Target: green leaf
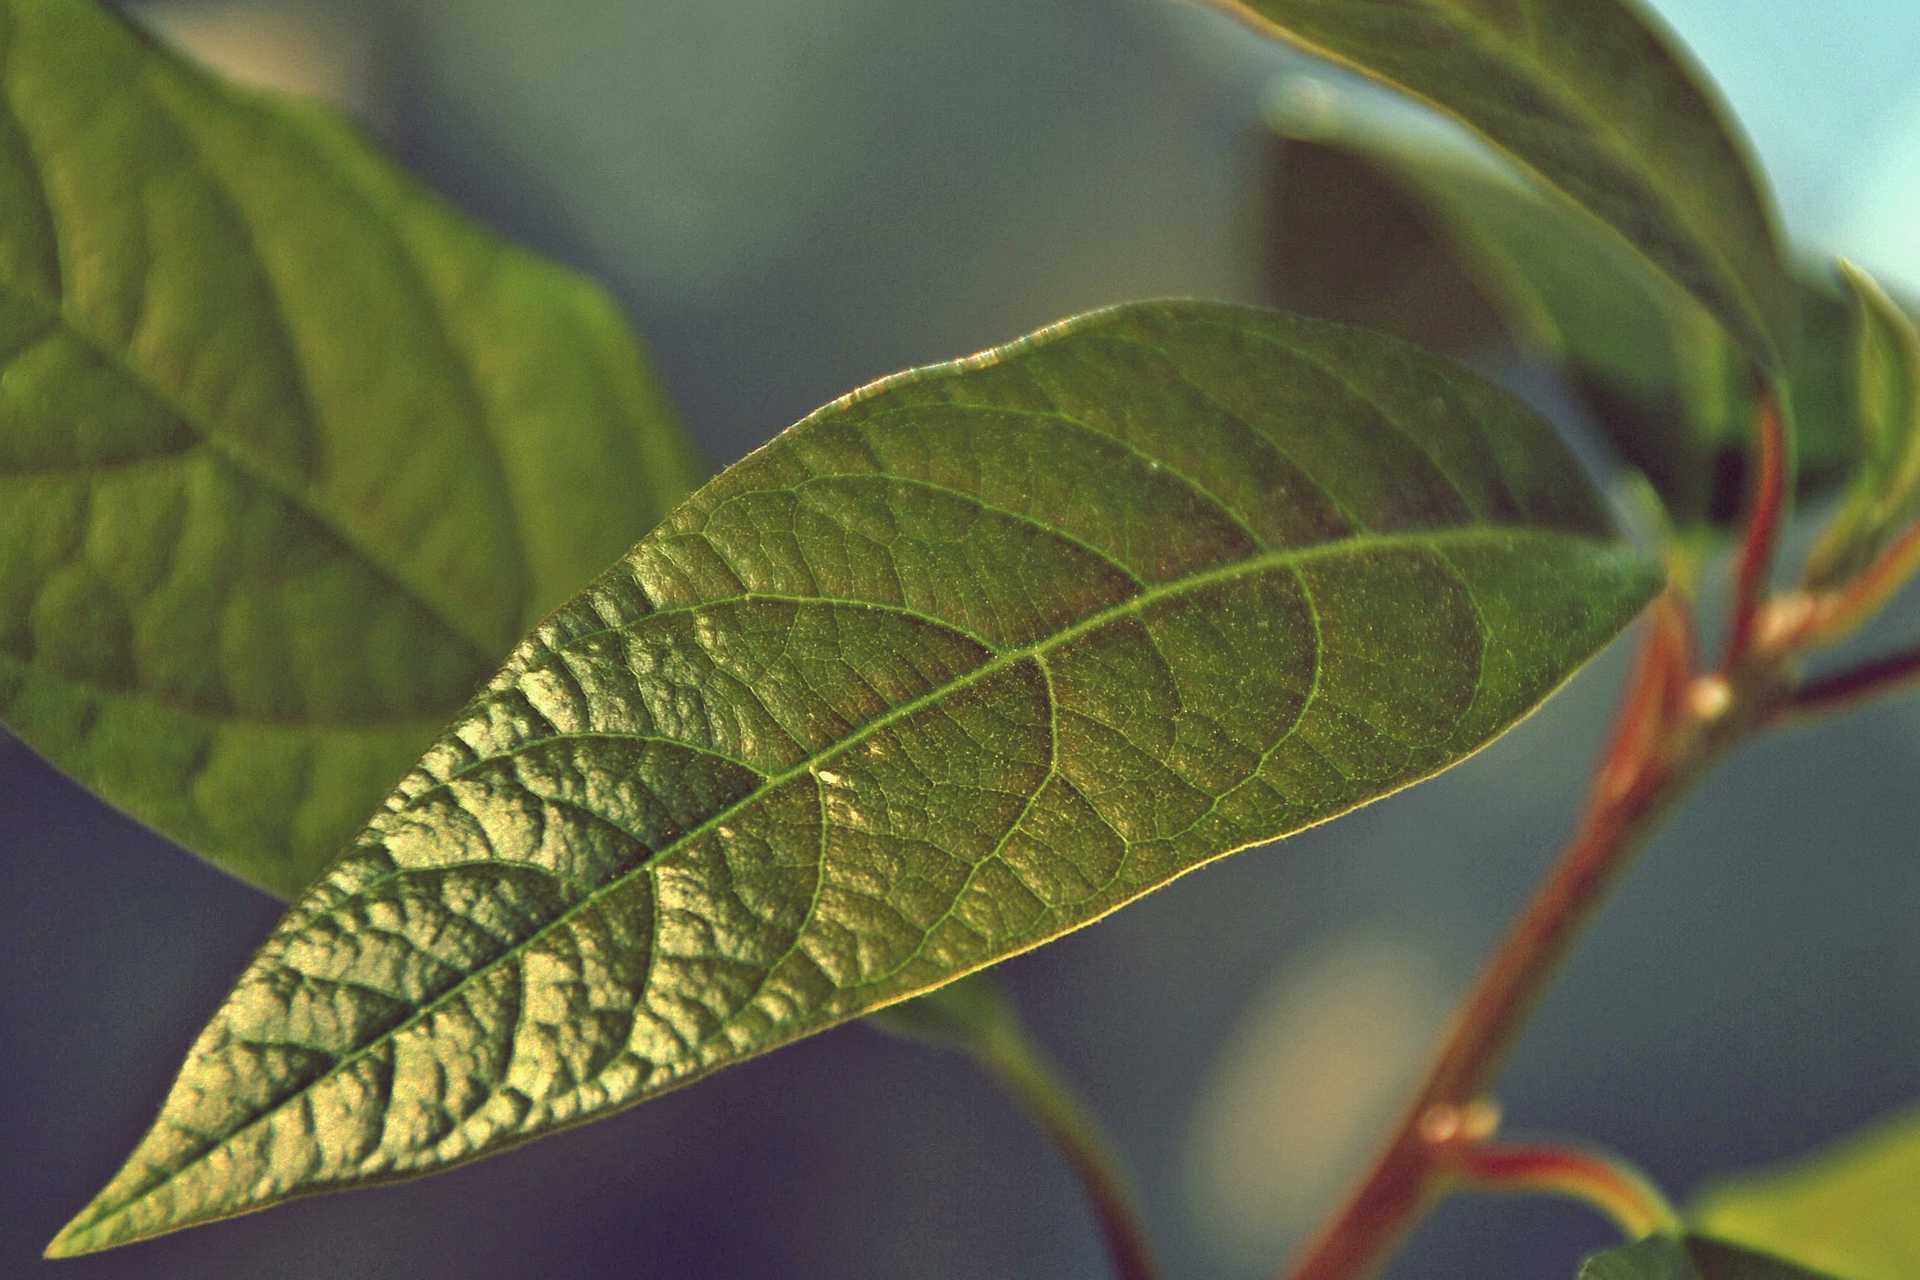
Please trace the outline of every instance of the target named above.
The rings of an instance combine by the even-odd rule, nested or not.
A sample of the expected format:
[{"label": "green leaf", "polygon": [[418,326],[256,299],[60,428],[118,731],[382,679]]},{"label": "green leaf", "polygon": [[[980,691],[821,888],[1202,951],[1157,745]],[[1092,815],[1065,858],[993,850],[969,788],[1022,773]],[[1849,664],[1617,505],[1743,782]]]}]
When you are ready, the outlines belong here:
[{"label": "green leaf", "polygon": [[1548,428],[1502,393],[1424,352],[1360,331],[1224,305],[1147,302],[1083,317],[975,358],[885,380],[825,407],[700,490],[593,586],[541,625],[272,936],[192,1051],[155,1127],[111,1186],[58,1237],[53,1253],[81,1253],[319,1190],[428,1171],[635,1103],[732,1063],[925,991],[1086,924],[1216,857],[1334,817],[1458,762],[1521,718],[1624,625],[1658,588],[1658,569],[1617,542],[1589,484]]},{"label": "green leaf", "polygon": [[1790,299],[1769,199],[1721,105],[1681,49],[1638,4],[1615,0],[1213,0],[1281,39],[1394,87],[1461,121],[1622,238],[1651,264],[1700,300],[1763,366],[1778,367],[1791,344]]},{"label": "green leaf", "polygon": [[1912,1280],[1920,1254],[1920,1109],[1894,1118],[1801,1165],[1746,1176],[1708,1190],[1697,1205],[1694,1218],[1704,1230],[1738,1243],[1786,1254],[1854,1280]]},{"label": "green leaf", "polygon": [[[1362,107],[1310,81],[1274,99],[1273,124],[1285,135],[1367,159],[1423,209],[1482,291],[1504,312],[1521,341],[1552,357],[1587,400],[1623,459],[1648,475],[1676,525],[1724,524],[1736,516],[1742,492],[1739,467],[1758,408],[1747,359],[1713,315],[1617,237],[1562,201],[1553,200],[1492,152]],[[1790,282],[1801,335],[1787,379],[1796,432],[1799,489],[1814,497],[1851,472],[1863,446],[1847,334],[1852,326],[1847,305],[1829,285],[1801,271]]]},{"label": "green leaf", "polygon": [[237,875],[287,896],[310,881],[531,624],[620,555],[701,476],[616,309],[587,282],[499,242],[397,171],[339,118],[306,104],[227,87],[81,0],[8,0],[0,6],[0,718],[42,754],[114,803]]},{"label": "green leaf", "polygon": [[1832,586],[1859,573],[1920,519],[1920,333],[1911,319],[1863,270],[1843,262],[1841,270],[1852,297],[1851,331],[1847,351],[1862,427],[1863,459],[1850,500],[1812,557],[1809,578],[1816,587]]},{"label": "green leaf", "polygon": [[[1430,214],[1365,158],[1297,130],[1291,117],[1267,168],[1267,231],[1262,235],[1263,275],[1278,305],[1316,317],[1348,323],[1409,340],[1437,353],[1458,357],[1485,350],[1485,343],[1499,340],[1503,320],[1435,228]],[[1325,77],[1288,76],[1278,83],[1317,95]]]},{"label": "green leaf", "polygon": [[1826,1276],[1762,1254],[1751,1252],[1691,1234],[1683,1240],[1655,1236],[1592,1256],[1583,1263],[1577,1280],[1832,1280]]}]

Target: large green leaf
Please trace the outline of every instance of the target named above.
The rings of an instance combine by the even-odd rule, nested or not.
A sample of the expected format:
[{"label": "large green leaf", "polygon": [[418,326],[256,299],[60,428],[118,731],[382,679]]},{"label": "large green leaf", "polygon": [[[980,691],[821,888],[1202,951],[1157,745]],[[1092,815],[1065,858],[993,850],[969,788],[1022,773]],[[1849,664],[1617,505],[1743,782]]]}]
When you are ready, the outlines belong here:
[{"label": "large green leaf", "polygon": [[1715,96],[1674,41],[1636,4],[1623,0],[1212,0],[1303,49],[1385,82],[1461,120],[1615,233],[1716,315],[1761,364],[1777,368],[1793,337],[1789,293],[1769,199]]},{"label": "large green leaf", "polygon": [[1910,1280],[1920,1269],[1920,1109],[1892,1119],[1799,1166],[1750,1175],[1709,1190],[1696,1205],[1694,1217],[1704,1230],[1738,1243],[1791,1256],[1853,1280]]},{"label": "large green leaf", "polygon": [[56,1240],[54,1253],[81,1253],[313,1191],[432,1170],[616,1109],[1050,940],[1228,852],[1318,823],[1445,768],[1508,728],[1626,623],[1657,588],[1657,569],[1613,540],[1602,507],[1552,432],[1498,390],[1397,341],[1316,322],[1219,305],[1163,302],[1100,312],[972,359],[887,380],[829,405],[706,485],[583,594],[542,624],[275,932],[192,1051],[154,1129],[108,1188]]},{"label": "large green leaf", "polygon": [[617,313],[594,287],[489,236],[391,167],[341,120],[307,104],[232,89],[185,64],[84,0],[0,2],[0,693],[0,717],[30,744],[109,800],[253,883],[291,896],[314,876],[529,626],[624,551],[699,479],[699,470]]},{"label": "large green leaf", "polygon": [[1587,1258],[1578,1274],[1578,1280],[1831,1280],[1825,1276],[1781,1260],[1697,1236],[1689,1236],[1682,1240],[1656,1236]]},{"label": "large green leaf", "polygon": [[[1286,135],[1370,161],[1422,208],[1484,293],[1503,310],[1521,340],[1551,356],[1585,398],[1624,459],[1648,475],[1678,526],[1731,520],[1743,495],[1737,464],[1751,435],[1757,407],[1748,361],[1713,314],[1592,219],[1547,195],[1493,153],[1324,92],[1276,95],[1273,122]],[[1853,373],[1850,309],[1830,285],[1796,270],[1791,281],[1792,303],[1801,334],[1787,378],[1796,432],[1798,477],[1802,493],[1812,497],[1850,473],[1862,451],[1862,429]]]}]

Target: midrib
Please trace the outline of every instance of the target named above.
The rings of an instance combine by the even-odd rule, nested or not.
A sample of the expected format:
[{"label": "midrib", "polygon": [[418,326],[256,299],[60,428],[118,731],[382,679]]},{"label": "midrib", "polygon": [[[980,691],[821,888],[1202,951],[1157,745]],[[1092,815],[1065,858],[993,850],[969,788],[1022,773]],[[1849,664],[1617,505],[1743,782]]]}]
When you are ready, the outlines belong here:
[{"label": "midrib", "polygon": [[415,1013],[362,1046],[343,1055],[326,1071],[250,1120],[211,1143],[192,1158],[98,1218],[86,1228],[91,1232],[167,1186],[210,1152],[228,1146],[255,1127],[270,1120],[291,1103],[417,1024],[495,969],[514,960],[555,930],[705,835],[760,802],[773,791],[827,763],[882,730],[1029,659],[1044,655],[1117,621],[1137,616],[1156,604],[1223,583],[1316,561],[1375,551],[1426,550],[1526,538],[1602,546],[1593,539],[1537,527],[1475,526],[1385,534],[1365,533],[1311,546],[1272,550],[1150,588],[1030,644],[997,655],[968,672],[895,707],[779,774],[771,775],[753,791],[716,812],[574,904],[416,1009]]}]

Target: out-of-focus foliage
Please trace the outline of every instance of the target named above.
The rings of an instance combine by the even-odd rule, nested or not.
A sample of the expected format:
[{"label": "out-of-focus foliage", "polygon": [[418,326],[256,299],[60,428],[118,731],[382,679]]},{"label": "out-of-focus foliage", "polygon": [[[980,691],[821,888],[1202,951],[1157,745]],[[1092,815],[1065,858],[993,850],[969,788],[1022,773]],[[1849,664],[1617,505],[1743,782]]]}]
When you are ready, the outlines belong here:
[{"label": "out-of-focus foliage", "polygon": [[[1270,96],[1270,117],[1300,154],[1348,157],[1385,177],[1485,296],[1495,303],[1520,341],[1550,359],[1587,403],[1622,459],[1648,476],[1675,524],[1689,529],[1704,522],[1723,526],[1735,519],[1742,490],[1741,461],[1758,407],[1750,362],[1714,315],[1593,219],[1545,193],[1497,156],[1462,136],[1368,104],[1323,78],[1296,75]],[[1787,380],[1796,434],[1799,489],[1815,497],[1849,476],[1862,446],[1846,304],[1835,289],[1811,269],[1796,273],[1791,287],[1800,333]],[[1392,305],[1372,308],[1404,318],[1425,304],[1458,334],[1468,321],[1445,303],[1459,296],[1416,276],[1392,292]],[[1404,236],[1384,253],[1406,252]]]},{"label": "out-of-focus foliage", "polygon": [[1580,1267],[1577,1280],[1839,1280],[1775,1258],[1694,1235],[1681,1240],[1657,1236],[1593,1256]]},{"label": "out-of-focus foliage", "polygon": [[233,88],[202,73],[83,0],[16,0],[1,7],[0,317],[0,713],[13,731],[109,800],[230,871],[286,897],[313,877],[525,629],[641,536],[702,473],[618,313],[592,284],[492,238],[385,161],[344,121],[316,106]]},{"label": "out-of-focus foliage", "polygon": [[1734,1242],[1796,1258],[1850,1280],[1910,1280],[1920,1262],[1920,1213],[1915,1210],[1920,1178],[1920,1112],[1909,1112],[1853,1137],[1833,1149],[1791,1167],[1748,1175],[1709,1189],[1695,1205],[1693,1217],[1702,1230]]},{"label": "out-of-focus foliage", "polygon": [[1770,198],[1710,85],[1660,23],[1631,0],[1526,0],[1499,7],[1449,0],[1411,0],[1385,9],[1375,0],[1214,0],[1283,40],[1398,89],[1467,125],[1566,200],[1600,223],[1719,318],[1750,356],[1764,367],[1782,368],[1797,327]]},{"label": "out-of-focus foliage", "polygon": [[1861,426],[1862,460],[1847,504],[1814,553],[1810,576],[1815,585],[1829,585],[1858,573],[1910,529],[1920,514],[1920,337],[1911,318],[1863,271],[1850,265],[1843,270],[1853,298],[1851,339],[1848,348]]}]

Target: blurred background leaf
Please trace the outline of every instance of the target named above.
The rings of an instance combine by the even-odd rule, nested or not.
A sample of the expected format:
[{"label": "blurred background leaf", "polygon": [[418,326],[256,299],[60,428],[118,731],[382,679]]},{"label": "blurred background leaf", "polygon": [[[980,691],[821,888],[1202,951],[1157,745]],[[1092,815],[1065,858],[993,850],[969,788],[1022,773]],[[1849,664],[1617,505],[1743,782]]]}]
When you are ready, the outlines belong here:
[{"label": "blurred background leaf", "polygon": [[1576,212],[1710,312],[1759,367],[1777,373],[1794,345],[1788,283],[1771,190],[1711,78],[1656,13],[1633,0],[1534,0],[1519,6],[1466,5],[1438,0],[1403,0],[1386,11],[1366,0],[1214,0],[1259,30],[1394,90],[1463,126],[1525,173],[1568,212]]},{"label": "blurred background leaf", "polygon": [[1845,506],[1823,537],[1810,566],[1810,580],[1817,586],[1831,586],[1860,574],[1907,532],[1920,514],[1920,339],[1910,310],[1903,310],[1867,273],[1845,262],[1841,271],[1850,295],[1843,368],[1858,404],[1862,460]]},{"label": "blurred background leaf", "polygon": [[[1313,165],[1335,192],[1371,190],[1363,208],[1399,210],[1398,222],[1412,224],[1382,261],[1417,252],[1424,269],[1392,289],[1342,294],[1338,275],[1302,304],[1352,307],[1359,300],[1391,327],[1413,324],[1426,333],[1494,332],[1478,309],[1457,304],[1466,292],[1486,301],[1518,343],[1558,369],[1626,464],[1647,474],[1674,524],[1689,532],[1704,524],[1726,527],[1737,517],[1744,488],[1743,456],[1756,408],[1749,362],[1711,313],[1591,219],[1554,199],[1465,132],[1390,102],[1333,74],[1308,73],[1278,79],[1267,96],[1269,114],[1286,147],[1277,165],[1291,175]],[[1798,448],[1798,482],[1803,497],[1819,496],[1843,480],[1862,447],[1850,336],[1855,322],[1828,270],[1807,265],[1791,281],[1802,336],[1789,372]],[[1354,228],[1346,203],[1294,185],[1283,225],[1320,227],[1322,237],[1397,231],[1394,226]],[[1427,264],[1436,259],[1454,265],[1468,286]]]},{"label": "blurred background leaf", "polygon": [[12,730],[108,800],[234,874],[286,897],[311,880],[527,627],[644,534],[705,471],[616,309],[596,286],[489,235],[391,166],[342,119],[310,104],[237,89],[166,52],[91,2],[0,6],[6,128],[0,141],[0,649],[0,715]]},{"label": "blurred background leaf", "polygon": [[1701,1230],[1729,1241],[1797,1259],[1851,1280],[1907,1280],[1920,1264],[1920,1110],[1910,1110],[1883,1120],[1813,1156],[1708,1186],[1695,1202],[1692,1217]]},{"label": "blurred background leaf", "polygon": [[1578,1280],[1834,1280],[1780,1259],[1730,1246],[1718,1241],[1691,1236],[1683,1240],[1655,1237],[1606,1251],[1587,1260],[1579,1269]]}]

